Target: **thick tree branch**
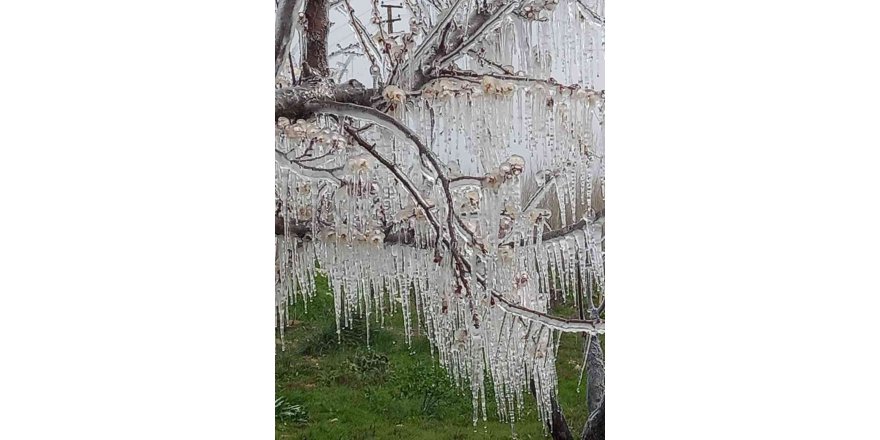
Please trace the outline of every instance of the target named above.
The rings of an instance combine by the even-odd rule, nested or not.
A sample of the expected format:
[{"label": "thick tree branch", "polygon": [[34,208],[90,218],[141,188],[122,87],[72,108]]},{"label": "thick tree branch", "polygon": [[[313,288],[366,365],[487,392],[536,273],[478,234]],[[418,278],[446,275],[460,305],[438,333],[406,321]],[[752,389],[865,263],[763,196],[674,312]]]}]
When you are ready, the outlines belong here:
[{"label": "thick tree branch", "polygon": [[305,104],[306,110],[315,113],[326,113],[341,116],[346,116],[369,121],[378,124],[404,139],[411,141],[418,150],[419,154],[425,156],[429,159],[437,160],[435,155],[421,140],[411,129],[393,117],[372,108],[347,102],[327,101],[318,101]]},{"label": "thick tree branch", "polygon": [[320,76],[325,77],[329,76],[329,70],[327,52],[327,40],[329,28],[328,9],[327,0],[306,0],[305,8],[304,12],[307,26],[306,39],[305,62],[310,68],[315,70]]},{"label": "thick tree branch", "polygon": [[306,109],[306,104],[319,100],[323,100],[350,103],[367,107],[371,105],[372,99],[381,92],[376,89],[367,89],[355,79],[340,85],[332,85],[325,90],[319,90],[315,88],[299,87],[284,88],[276,90],[275,105],[275,118],[284,117],[293,120],[306,119],[314,113],[314,109]]}]

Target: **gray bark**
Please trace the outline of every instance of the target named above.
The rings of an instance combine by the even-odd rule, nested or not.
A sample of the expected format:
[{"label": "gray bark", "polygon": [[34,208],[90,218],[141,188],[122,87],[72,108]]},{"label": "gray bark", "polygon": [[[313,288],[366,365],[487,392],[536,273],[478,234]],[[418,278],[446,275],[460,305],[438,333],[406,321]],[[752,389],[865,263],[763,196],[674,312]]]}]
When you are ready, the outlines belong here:
[{"label": "gray bark", "polygon": [[599,407],[588,419],[582,435],[581,440],[605,440],[605,401],[603,399]]},{"label": "gray bark", "polygon": [[276,90],[275,105],[275,118],[286,117],[292,120],[307,119],[311,114],[306,108],[306,104],[317,101],[331,101],[355,104],[365,106],[370,106],[373,98],[379,95],[380,91],[376,89],[366,89],[358,80],[351,80],[338,86],[327,79],[319,84],[313,84],[280,89]]},{"label": "gray bark", "polygon": [[299,0],[280,0],[277,7],[275,29],[275,67],[276,75],[278,75],[279,71],[284,63],[284,59],[289,51],[290,40],[293,27],[294,12],[297,8]]},{"label": "gray bark", "polygon": [[575,440],[566,421],[564,415],[555,398],[551,398],[552,412],[552,420],[551,435],[554,440]]},{"label": "gray bark", "polygon": [[582,440],[604,439],[605,394],[605,386],[604,375],[605,369],[604,360],[604,356],[599,337],[595,336],[590,339],[587,357],[587,367],[588,383],[587,404],[590,416],[585,424],[582,434]]},{"label": "gray bark", "polygon": [[329,30],[328,5],[326,0],[306,0],[304,13],[307,25],[305,59],[305,63],[319,75],[323,77],[329,76],[329,70],[327,52],[327,38]]}]

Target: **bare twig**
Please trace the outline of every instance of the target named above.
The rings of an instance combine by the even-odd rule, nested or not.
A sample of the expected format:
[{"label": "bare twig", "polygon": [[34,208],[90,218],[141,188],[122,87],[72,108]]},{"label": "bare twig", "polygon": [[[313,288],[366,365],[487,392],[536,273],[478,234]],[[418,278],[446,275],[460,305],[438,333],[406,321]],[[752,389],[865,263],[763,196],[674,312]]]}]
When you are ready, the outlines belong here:
[{"label": "bare twig", "polygon": [[[471,78],[475,78],[490,77],[504,80],[517,82],[540,83],[554,88],[576,90],[581,88],[578,84],[566,85],[558,83],[550,79],[542,79],[516,75],[511,74],[479,73],[455,69],[442,69],[436,77],[441,78],[450,78],[464,80]],[[584,89],[589,93],[604,96],[602,92],[589,89]]]},{"label": "bare twig", "polygon": [[374,45],[368,32],[362,23],[355,14],[355,11],[348,0],[344,0],[350,20],[350,23],[355,32],[357,38],[365,53],[370,61],[372,68],[378,71],[379,79],[381,79],[381,70],[379,64],[379,58],[381,58],[381,53],[378,48]]}]

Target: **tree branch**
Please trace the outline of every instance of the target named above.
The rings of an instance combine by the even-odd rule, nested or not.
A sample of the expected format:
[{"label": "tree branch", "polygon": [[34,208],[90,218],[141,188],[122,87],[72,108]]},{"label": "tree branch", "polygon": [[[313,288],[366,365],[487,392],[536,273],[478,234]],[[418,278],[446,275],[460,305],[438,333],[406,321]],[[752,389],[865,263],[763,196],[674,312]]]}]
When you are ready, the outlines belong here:
[{"label": "tree branch", "polygon": [[[463,0],[457,0],[446,9],[442,18],[432,28],[427,35],[423,38],[422,42],[410,58],[405,65],[414,64],[417,68],[421,68],[421,59],[426,58],[433,52],[436,38],[441,35],[440,31],[450,23],[454,17],[457,9],[463,2]],[[401,71],[407,70],[402,67]],[[391,79],[396,81],[396,78]]]},{"label": "tree branch", "polygon": [[[535,78],[510,74],[484,73],[478,73],[471,71],[452,69],[441,69],[435,78],[448,78],[464,80],[470,78],[479,79],[486,76],[509,81],[533,83],[543,84],[553,88],[576,90],[581,88],[578,84],[568,85],[561,84],[552,80]],[[586,89],[587,93],[591,93],[604,98],[604,92],[594,91],[596,90]]]},{"label": "tree branch", "polygon": [[474,44],[488,31],[494,29],[503,17],[515,9],[519,2],[515,1],[502,5],[491,14],[477,12],[469,20],[465,29],[477,29],[472,35],[467,36],[463,33],[456,37],[451,50],[437,61],[437,68],[445,68],[460,55],[464,51],[468,49]]},{"label": "tree branch", "polygon": [[327,0],[306,0],[305,8],[304,12],[307,26],[306,39],[305,62],[309,67],[317,71],[320,76],[325,77],[329,76],[329,70],[327,52],[327,40],[329,28],[328,9]]},{"label": "tree branch", "polygon": [[599,26],[604,26],[605,22],[605,18],[600,16],[594,11],[585,5],[581,0],[577,0],[577,4],[582,7],[582,8],[587,14],[593,23]]},{"label": "tree branch", "polygon": [[493,291],[492,296],[499,306],[506,312],[530,321],[538,322],[548,327],[565,332],[580,332],[592,334],[601,334],[605,332],[605,325],[604,320],[599,319],[595,320],[589,320],[567,319],[532,310],[512,303]]},{"label": "tree branch", "polygon": [[320,100],[324,100],[349,103],[366,107],[371,105],[372,99],[381,92],[376,89],[366,89],[358,80],[351,80],[346,83],[332,86],[327,90],[320,90],[301,86],[280,89],[276,90],[275,107],[275,118],[284,117],[294,120],[301,119],[307,119],[314,113],[314,109],[306,109],[306,104]]},{"label": "tree branch", "polygon": [[368,143],[359,136],[358,132],[350,127],[346,126],[346,130],[353,139],[388,169],[407,190],[424,212],[426,217],[435,229],[436,236],[435,247],[435,253],[439,258],[439,249],[436,245],[436,241],[442,240],[452,250],[452,246],[443,238],[442,229],[430,210],[429,206],[415,187],[409,180],[396,166],[381,155],[375,150],[375,146]]},{"label": "tree branch", "polygon": [[285,55],[289,52],[289,48],[293,27],[295,21],[294,14],[298,6],[298,0],[280,0],[277,7],[275,29],[275,71],[277,76],[284,62]]},{"label": "tree branch", "polygon": [[371,63],[371,67],[377,71],[374,81],[381,80],[381,70],[379,64],[379,60],[381,57],[381,51],[376,47],[364,26],[355,14],[355,11],[348,0],[341,0],[345,2],[346,8],[350,18],[350,23],[360,44]]},{"label": "tree branch", "polygon": [[549,241],[566,235],[574,231],[582,229],[586,226],[586,219],[582,219],[577,222],[558,229],[547,232],[542,235],[542,241]]}]

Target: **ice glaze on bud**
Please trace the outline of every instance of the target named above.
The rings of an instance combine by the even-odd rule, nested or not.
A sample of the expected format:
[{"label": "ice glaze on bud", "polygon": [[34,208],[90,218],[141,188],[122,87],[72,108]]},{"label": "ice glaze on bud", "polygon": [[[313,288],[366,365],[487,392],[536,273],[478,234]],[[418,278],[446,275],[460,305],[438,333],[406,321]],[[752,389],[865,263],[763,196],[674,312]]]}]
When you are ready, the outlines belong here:
[{"label": "ice glaze on bud", "polygon": [[400,104],[406,100],[406,93],[400,88],[394,85],[390,85],[385,88],[383,92],[383,96],[388,103],[396,104]]}]

